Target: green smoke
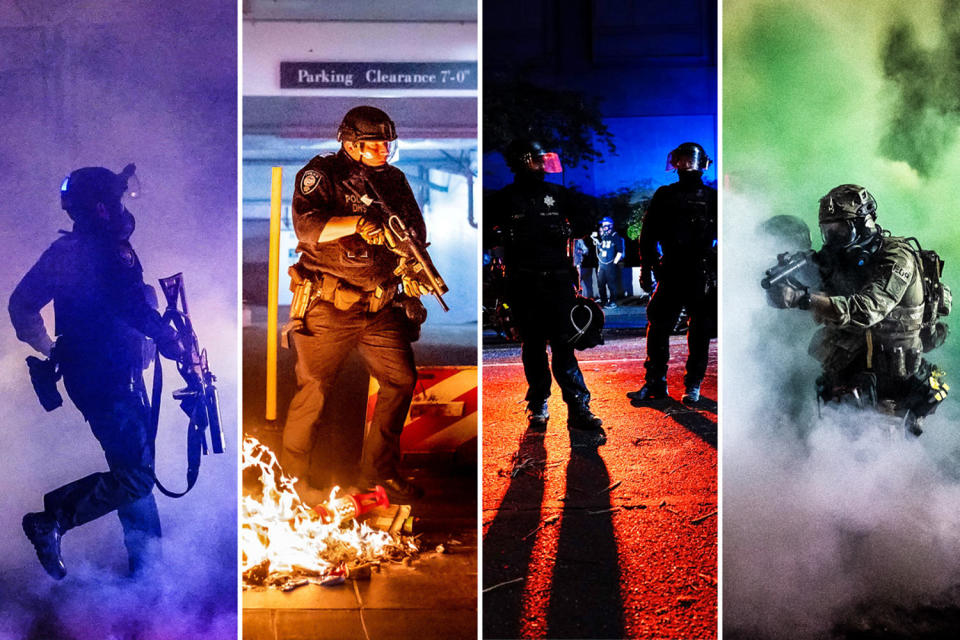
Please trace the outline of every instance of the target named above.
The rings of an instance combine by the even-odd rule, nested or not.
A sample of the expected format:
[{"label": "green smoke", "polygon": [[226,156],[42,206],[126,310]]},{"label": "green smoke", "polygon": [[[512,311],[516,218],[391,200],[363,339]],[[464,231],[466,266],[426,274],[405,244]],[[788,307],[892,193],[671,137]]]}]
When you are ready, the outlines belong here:
[{"label": "green smoke", "polygon": [[[726,185],[738,193],[752,195],[770,205],[767,214],[795,214],[809,222],[815,239],[817,199],[839,183],[857,183],[866,186],[878,200],[879,224],[897,235],[916,236],[925,247],[938,250],[947,262],[944,279],[960,292],[960,208],[955,181],[960,168],[960,10],[951,1],[854,0],[838,3],[804,0],[784,3],[767,0],[734,0],[723,4],[723,132],[722,165]],[[724,256],[735,257],[737,233],[757,226],[759,213],[724,207]],[[934,358],[957,376],[960,368],[950,364],[960,360],[960,319],[950,318],[955,334]]]}]

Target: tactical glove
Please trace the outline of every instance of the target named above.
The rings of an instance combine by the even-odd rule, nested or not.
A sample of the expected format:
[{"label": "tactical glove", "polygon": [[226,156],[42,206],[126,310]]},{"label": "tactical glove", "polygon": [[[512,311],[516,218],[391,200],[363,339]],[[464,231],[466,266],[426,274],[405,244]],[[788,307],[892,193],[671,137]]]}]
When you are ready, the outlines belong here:
[{"label": "tactical glove", "polygon": [[639,280],[641,287],[645,291],[652,293],[656,285],[656,281],[654,277],[652,268],[648,267],[643,267],[641,270],[641,274]]},{"label": "tactical glove", "polygon": [[406,295],[417,299],[420,296],[430,294],[430,290],[419,281],[414,278],[406,277],[402,277],[403,290]]},{"label": "tactical glove", "polygon": [[788,281],[780,285],[771,287],[766,290],[768,303],[773,307],[782,309],[793,308],[799,308],[804,309],[809,308],[810,300],[810,295],[807,287]]},{"label": "tactical glove", "polygon": [[409,320],[414,323],[421,324],[427,319],[427,310],[418,298],[402,298],[399,302]]},{"label": "tactical glove", "polygon": [[184,348],[177,332],[172,326],[166,326],[159,335],[154,338],[158,349],[161,355],[166,358],[172,360],[179,361],[184,354]]},{"label": "tactical glove", "polygon": [[382,227],[377,223],[371,220],[361,216],[358,220],[356,228],[356,232],[369,244],[374,245],[382,245],[384,242],[384,235]]}]

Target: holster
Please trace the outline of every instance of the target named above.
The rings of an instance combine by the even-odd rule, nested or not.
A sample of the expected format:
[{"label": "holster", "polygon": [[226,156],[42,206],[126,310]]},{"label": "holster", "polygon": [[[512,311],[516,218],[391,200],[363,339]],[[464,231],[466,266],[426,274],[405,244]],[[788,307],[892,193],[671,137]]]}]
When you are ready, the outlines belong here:
[{"label": "holster", "polygon": [[41,359],[29,355],[26,360],[33,387],[40,403],[46,411],[50,412],[59,407],[64,403],[57,387],[57,382],[61,376],[54,361],[49,359]]}]

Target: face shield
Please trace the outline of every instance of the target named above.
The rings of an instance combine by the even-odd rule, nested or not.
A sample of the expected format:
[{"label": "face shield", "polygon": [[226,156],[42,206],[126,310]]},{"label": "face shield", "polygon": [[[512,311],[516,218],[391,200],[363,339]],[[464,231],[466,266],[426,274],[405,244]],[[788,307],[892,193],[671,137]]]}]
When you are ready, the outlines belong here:
[{"label": "face shield", "polygon": [[853,244],[856,238],[856,228],[853,220],[835,220],[821,223],[820,226],[824,247],[830,249],[841,249],[849,246]]},{"label": "face shield", "polygon": [[540,171],[551,174],[562,173],[563,169],[558,154],[554,152],[545,152],[538,154],[529,153],[525,155],[524,159],[527,166],[531,171]]},{"label": "face shield", "polygon": [[706,171],[712,163],[712,160],[704,153],[700,147],[696,145],[684,144],[670,152],[667,157],[665,171]]},{"label": "face shield", "polygon": [[398,149],[398,142],[395,138],[394,140],[363,140],[355,142],[356,148],[359,152],[360,160],[365,165],[374,167],[378,166],[382,166],[391,162],[396,158]]}]

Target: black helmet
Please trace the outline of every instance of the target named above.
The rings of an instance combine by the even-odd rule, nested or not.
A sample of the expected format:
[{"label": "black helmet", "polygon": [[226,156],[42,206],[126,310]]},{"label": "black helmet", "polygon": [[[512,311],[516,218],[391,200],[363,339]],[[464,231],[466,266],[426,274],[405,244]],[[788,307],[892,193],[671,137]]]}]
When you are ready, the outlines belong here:
[{"label": "black helmet", "polygon": [[575,349],[582,350],[594,347],[603,344],[602,332],[605,320],[604,312],[596,301],[578,295],[569,311],[567,329],[567,342],[572,345]]},{"label": "black helmet", "polygon": [[812,241],[810,229],[806,222],[797,216],[789,215],[778,215],[765,220],[758,229],[763,233],[783,244],[786,249],[792,251],[804,251],[812,248]]},{"label": "black helmet", "polygon": [[119,203],[127,188],[128,181],[135,171],[135,165],[130,163],[118,175],[103,167],[83,167],[72,172],[61,183],[60,191],[62,208],[67,211],[72,219],[76,219],[76,215],[92,210],[99,202],[108,205]]},{"label": "black helmet", "polygon": [[[519,139],[511,142],[506,149],[503,154],[511,171],[515,174],[525,172],[561,173],[562,169],[558,154],[545,151],[543,147],[539,142],[532,140]],[[531,168],[530,160],[536,160],[540,167],[539,169]]]},{"label": "black helmet", "polygon": [[819,223],[860,219],[869,216],[876,221],[877,204],[875,199],[864,187],[853,184],[843,184],[832,189],[819,200]]},{"label": "black helmet", "polygon": [[820,199],[818,217],[824,245],[836,249],[846,249],[869,245],[879,232],[875,223],[876,219],[877,204],[875,199],[864,187],[853,184],[843,184],[832,189]]},{"label": "black helmet", "polygon": [[393,141],[397,139],[395,124],[385,112],[372,106],[359,106],[347,111],[338,129],[337,140],[354,142],[365,141]]},{"label": "black helmet", "polygon": [[705,171],[712,164],[712,160],[706,153],[703,147],[699,144],[695,142],[684,142],[668,154],[666,168],[667,172],[678,168],[677,165],[680,157],[690,157],[693,161],[693,170],[698,171]]}]

